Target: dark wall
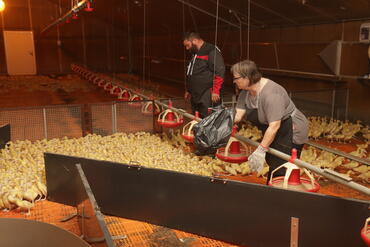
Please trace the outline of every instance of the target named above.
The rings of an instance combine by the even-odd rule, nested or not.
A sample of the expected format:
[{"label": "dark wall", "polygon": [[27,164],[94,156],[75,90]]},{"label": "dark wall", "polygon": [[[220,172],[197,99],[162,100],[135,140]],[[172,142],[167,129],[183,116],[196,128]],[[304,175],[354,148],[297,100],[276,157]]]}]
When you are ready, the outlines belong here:
[{"label": "dark wall", "polygon": [[[343,39],[343,44],[340,74],[346,76],[361,76],[368,72],[369,64],[367,53],[368,45],[358,43],[360,22],[353,21],[335,24],[311,25],[307,26],[267,29],[259,29],[251,30],[250,37],[249,58],[255,61],[262,68],[289,70],[315,73],[334,74],[318,55],[321,51],[333,41]],[[184,81],[184,55],[181,38],[181,30],[171,30],[171,33],[162,35],[150,34],[146,37],[146,71],[147,77],[166,79],[170,81]],[[369,81],[343,78],[350,90],[349,109],[349,119],[354,120],[360,119],[370,124],[370,115],[368,109],[370,105],[370,90]],[[242,31],[243,44],[241,49],[239,39],[240,32],[235,28],[219,29],[217,44],[222,50],[226,64],[231,65],[239,61],[242,53],[242,59],[247,59],[247,32],[244,27]],[[305,76],[304,79],[297,76],[292,78],[295,83],[294,90],[304,90],[323,87],[318,84],[335,86],[335,80],[323,80],[316,76]],[[136,60],[135,67],[136,71],[142,73],[142,51],[143,35],[137,35],[135,39],[137,45],[135,55]],[[214,43],[215,39],[215,32],[206,30],[202,32],[206,41]],[[274,78],[284,85],[284,78],[275,76],[275,73],[265,71],[265,76]],[[227,69],[226,84],[232,85],[230,73]],[[190,24],[186,30],[193,29]],[[327,101],[331,102],[329,96]],[[290,77],[290,85],[292,80]]]},{"label": "dark wall", "polygon": [[[94,70],[108,73],[115,72],[127,73],[132,72],[141,74],[145,68],[145,78],[160,79],[164,81],[183,83],[185,61],[189,58],[182,45],[182,31],[194,30],[200,32],[208,42],[215,43],[215,18],[183,5],[176,1],[166,1],[159,5],[157,1],[147,1],[145,12],[142,1],[124,0],[93,1],[94,11],[90,13],[80,12],[79,19],[59,26],[60,45],[58,45],[58,31],[55,26],[45,33],[40,31],[59,16],[59,0],[32,0],[30,7],[27,0],[7,1],[7,7],[0,19],[1,25],[5,30],[34,30],[37,67],[39,74],[60,73],[69,73],[71,62],[83,64]],[[333,24],[310,25],[264,29],[252,28],[249,35],[249,54],[247,45],[248,33],[245,25],[242,29],[242,45],[240,45],[240,30],[223,22],[218,21],[217,44],[222,51],[227,65],[231,65],[248,57],[256,62],[262,68],[278,69],[330,74],[332,73],[318,55],[324,48],[334,40],[343,40],[342,61],[341,74],[345,75],[360,76],[368,72],[367,46],[358,43],[359,29],[362,22],[356,21]],[[370,105],[369,87],[367,82],[346,79],[350,90],[350,118],[360,119],[370,122],[370,116],[367,109]],[[0,37],[0,74],[6,74],[3,39],[1,32]],[[302,89],[311,88],[306,79],[304,84],[298,76],[295,83]],[[70,1],[61,0],[62,14],[69,10]],[[214,5],[202,6],[211,13],[215,12]],[[232,87],[230,74],[227,68],[226,83]],[[237,23],[231,14],[227,20]],[[312,83],[322,82],[312,78]],[[266,77],[274,74],[265,72]],[[227,14],[223,13],[224,19]]]},{"label": "dark wall", "polygon": [[[32,30],[34,34],[37,69],[38,74],[65,73],[70,73],[70,64],[73,62],[83,64],[88,66],[95,70],[104,72],[115,71],[127,72],[128,68],[127,28],[116,25],[117,18],[111,15],[101,17],[98,11],[105,12],[116,12],[116,5],[107,5],[106,7],[102,1],[96,1],[93,6],[96,11],[89,13],[80,10],[78,20],[71,20],[71,23],[63,23],[58,26],[53,27],[46,32],[42,32],[43,29],[59,17],[59,2],[56,0],[31,0],[29,6],[27,0],[6,1],[6,9],[2,14],[2,18],[0,18],[0,23],[2,30]],[[5,55],[3,40],[3,34],[1,31],[0,38],[0,74],[7,74],[6,68]],[[70,1],[63,1],[61,5],[61,13],[63,14],[70,10]],[[57,42],[59,37],[60,43]]]}]

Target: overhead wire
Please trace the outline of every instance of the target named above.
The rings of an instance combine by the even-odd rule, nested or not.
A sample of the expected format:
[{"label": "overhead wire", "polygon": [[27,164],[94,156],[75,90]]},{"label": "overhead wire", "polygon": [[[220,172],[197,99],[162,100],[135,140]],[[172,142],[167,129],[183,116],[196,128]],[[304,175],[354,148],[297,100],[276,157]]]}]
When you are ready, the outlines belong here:
[{"label": "overhead wire", "polygon": [[249,50],[250,52],[250,14],[251,16],[250,10],[251,2],[252,1],[248,0],[248,18],[247,23],[248,21],[247,34],[247,59],[249,60],[250,55]]},{"label": "overhead wire", "polygon": [[127,22],[127,29],[128,47],[128,74],[131,74],[132,72],[132,52],[131,48],[132,49],[131,45],[132,45],[131,35],[130,18],[130,11],[129,0],[126,0],[126,4]]},{"label": "overhead wire", "polygon": [[143,3],[143,72],[142,81],[144,84],[145,78],[146,60],[145,59],[146,54],[146,1],[144,0]]},{"label": "overhead wire", "polygon": [[192,11],[192,8],[188,5],[190,15],[191,15],[192,20],[194,29],[196,30],[194,31],[198,33],[198,27],[196,22],[195,19],[194,15]]},{"label": "overhead wire", "polygon": [[[216,72],[216,62],[217,50],[218,32],[218,27],[219,11],[219,0],[217,0],[216,11],[216,17],[215,30],[215,34],[214,51],[213,72],[213,79],[215,78]],[[213,106],[213,100],[211,100],[212,104],[212,108]]]},{"label": "overhead wire", "polygon": [[[182,3],[182,27],[183,33],[184,35],[186,31],[185,18],[185,5],[186,4]],[[186,71],[186,51],[187,50],[183,49],[183,63],[184,71]],[[185,90],[186,92],[187,84],[187,76],[185,72],[184,75],[184,84]]]}]

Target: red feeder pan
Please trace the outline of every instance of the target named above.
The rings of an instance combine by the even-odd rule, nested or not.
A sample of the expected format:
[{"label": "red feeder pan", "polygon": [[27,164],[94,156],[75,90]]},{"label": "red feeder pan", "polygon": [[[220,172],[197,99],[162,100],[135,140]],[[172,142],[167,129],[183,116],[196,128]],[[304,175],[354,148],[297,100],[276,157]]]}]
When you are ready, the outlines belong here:
[{"label": "red feeder pan", "polygon": [[170,128],[174,128],[179,126],[183,124],[183,118],[180,118],[179,114],[171,110],[172,106],[172,102],[170,100],[169,104],[169,108],[159,114],[157,122],[158,122],[158,124],[164,127]]},{"label": "red feeder pan", "polygon": [[[305,169],[303,169],[304,173],[310,178],[302,178],[300,175],[300,168],[291,162],[295,160],[297,156],[297,150],[293,148],[291,158],[289,162],[285,163],[277,168],[271,172],[271,176],[270,180],[269,185],[274,187],[295,190],[299,191],[312,192],[316,192],[320,189],[320,185],[316,182],[311,174]],[[273,178],[273,173],[282,168],[286,168],[286,173],[284,177],[277,177]]]},{"label": "red feeder pan", "polygon": [[241,142],[234,137],[238,130],[236,125],[234,125],[233,128],[231,136],[225,148],[219,148],[216,153],[216,157],[221,160],[226,162],[235,163],[242,163],[248,160],[248,157],[250,153],[250,148],[247,147],[247,145]]},{"label": "red feeder pan", "polygon": [[364,227],[361,230],[361,237],[368,247],[370,247],[370,230],[368,226],[368,225],[370,221],[370,217],[366,219]]},{"label": "red feeder pan", "polygon": [[101,79],[98,83],[98,86],[101,87],[105,87],[106,83],[105,80]]},{"label": "red feeder pan", "polygon": [[91,72],[87,71],[86,70],[83,74],[83,76],[86,80],[91,74]]},{"label": "red feeder pan", "polygon": [[92,81],[94,85],[95,84],[98,84],[101,79],[102,81],[102,79],[98,77],[94,77],[96,78]]},{"label": "red feeder pan", "polygon": [[183,127],[182,135],[181,135],[183,139],[184,139],[189,142],[193,142],[194,140],[194,136],[192,130],[194,125],[198,123],[197,119],[199,119],[199,114],[196,110],[194,120],[191,121]]},{"label": "red feeder pan", "polygon": [[72,17],[73,20],[77,20],[78,18],[78,16],[75,12]]},{"label": "red feeder pan", "polygon": [[105,91],[110,91],[113,87],[112,83],[107,83],[107,85],[106,83],[104,87],[103,87]]},{"label": "red feeder pan", "polygon": [[89,75],[88,80],[92,82],[96,77],[94,74],[90,74],[92,75]]},{"label": "red feeder pan", "polygon": [[87,12],[92,12],[93,10],[93,8],[91,8],[91,3],[89,2],[87,2],[87,4],[84,10]]},{"label": "red feeder pan", "polygon": [[118,96],[118,100],[121,101],[127,101],[129,100],[131,96],[129,92],[130,91],[124,90],[122,90],[120,94]]},{"label": "red feeder pan", "polygon": [[141,97],[135,94],[131,96],[129,100],[130,101],[129,106],[134,107],[142,107],[142,102],[132,102],[135,101],[141,101],[142,99]]},{"label": "red feeder pan", "polygon": [[116,86],[115,86],[110,90],[110,94],[112,95],[116,95],[117,96],[121,93],[122,89],[120,87]]},{"label": "red feeder pan", "polygon": [[68,19],[64,22],[67,24],[69,24],[71,22],[70,19]]},{"label": "red feeder pan", "polygon": [[161,111],[161,109],[159,105],[155,103],[154,104],[154,111],[153,108],[153,103],[154,102],[150,101],[148,102],[144,104],[143,103],[142,109],[143,110],[141,110],[144,115],[152,115],[154,112],[154,115],[158,115]]}]

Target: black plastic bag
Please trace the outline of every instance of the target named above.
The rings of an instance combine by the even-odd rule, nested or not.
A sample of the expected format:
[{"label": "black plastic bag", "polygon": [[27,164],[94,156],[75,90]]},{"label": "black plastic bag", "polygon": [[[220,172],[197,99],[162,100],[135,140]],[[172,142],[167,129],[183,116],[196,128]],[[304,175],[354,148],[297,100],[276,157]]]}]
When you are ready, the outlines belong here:
[{"label": "black plastic bag", "polygon": [[231,135],[233,123],[233,109],[228,109],[224,108],[216,111],[211,114],[198,123],[193,127],[194,139],[194,144],[197,149],[197,154],[202,155],[215,154],[218,148],[226,145]]}]

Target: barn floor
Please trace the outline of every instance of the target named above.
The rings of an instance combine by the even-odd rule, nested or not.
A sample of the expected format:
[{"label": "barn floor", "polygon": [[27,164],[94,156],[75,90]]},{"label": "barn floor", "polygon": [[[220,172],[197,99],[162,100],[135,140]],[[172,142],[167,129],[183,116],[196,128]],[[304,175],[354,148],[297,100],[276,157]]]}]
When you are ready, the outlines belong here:
[{"label": "barn floor", "polygon": [[98,90],[98,87],[92,84],[87,82],[76,75],[68,75],[55,78],[51,78],[47,76],[0,76],[0,108],[16,107],[43,106],[65,104],[80,104],[102,102],[109,102],[115,100],[116,98],[104,92],[102,88]]},{"label": "barn floor", "polygon": [[[74,75],[68,75],[57,78],[51,78],[44,76],[0,77],[0,108],[36,106],[62,104],[82,104],[100,102],[109,102],[117,99],[91,83],[85,81]],[[67,215],[75,212],[75,208],[68,206],[48,201],[39,201],[33,209],[32,207],[29,216],[16,210],[8,212],[0,212],[0,217],[18,217],[37,220],[53,224],[68,230],[78,235],[81,235],[76,217],[66,222],[60,222],[60,220]],[[105,217],[110,231],[113,235],[127,235],[127,239],[116,241],[117,246],[152,246],[153,235],[159,228],[155,226],[144,222],[140,222],[114,217]],[[321,187],[320,193],[333,196],[366,200],[370,200],[370,197],[348,188],[342,185],[327,181],[320,181]],[[218,241],[190,234],[175,230],[161,230],[173,233],[178,237],[173,240],[178,242],[178,238],[188,238],[192,240],[188,246],[210,246],[236,246]],[[153,85],[159,90],[171,96],[181,97],[184,89],[175,84],[172,88],[163,84]],[[251,175],[249,176],[227,176],[228,179],[233,179],[252,183],[265,184],[265,179]],[[355,147],[354,143],[350,144],[341,144],[336,146],[344,151],[353,151]],[[335,145],[321,140],[321,144]],[[94,244],[91,246],[103,246],[100,244]],[[120,76],[125,79],[125,74]],[[178,246],[173,244],[168,246]]]}]

